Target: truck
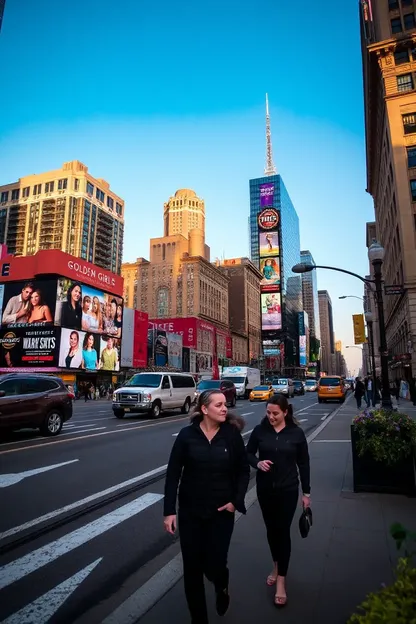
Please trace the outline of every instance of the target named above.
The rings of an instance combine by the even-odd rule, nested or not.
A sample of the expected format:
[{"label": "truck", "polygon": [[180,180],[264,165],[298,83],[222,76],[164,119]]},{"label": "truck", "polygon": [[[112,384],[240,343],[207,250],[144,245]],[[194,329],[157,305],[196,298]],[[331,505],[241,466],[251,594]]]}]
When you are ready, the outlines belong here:
[{"label": "truck", "polygon": [[221,379],[234,383],[237,393],[237,398],[248,398],[251,391],[255,387],[261,385],[260,369],[241,366],[235,366],[233,367],[224,367],[221,375]]}]

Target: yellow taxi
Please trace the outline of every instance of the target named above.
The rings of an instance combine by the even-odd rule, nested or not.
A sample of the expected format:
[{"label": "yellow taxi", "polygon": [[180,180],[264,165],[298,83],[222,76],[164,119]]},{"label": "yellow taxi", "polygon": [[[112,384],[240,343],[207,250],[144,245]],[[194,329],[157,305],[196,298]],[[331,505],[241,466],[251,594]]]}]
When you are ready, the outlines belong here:
[{"label": "yellow taxi", "polygon": [[250,395],[250,401],[267,401],[274,396],[274,390],[272,386],[266,385],[256,386],[251,392]]},{"label": "yellow taxi", "polygon": [[343,378],[333,375],[329,376],[320,377],[317,390],[318,394],[318,402],[320,403],[325,402],[329,400],[336,400],[342,403],[345,401],[346,390]]}]

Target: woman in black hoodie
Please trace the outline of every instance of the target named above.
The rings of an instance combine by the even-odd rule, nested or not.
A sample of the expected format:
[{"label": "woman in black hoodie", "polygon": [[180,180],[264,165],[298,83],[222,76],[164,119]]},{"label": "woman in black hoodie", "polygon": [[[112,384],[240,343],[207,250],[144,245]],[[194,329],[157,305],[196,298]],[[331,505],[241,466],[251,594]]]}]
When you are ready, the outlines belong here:
[{"label": "woman in black hoodie", "polygon": [[287,599],[285,582],[291,553],[290,527],[297,507],[299,495],[299,473],[303,493],[302,502],[304,507],[310,507],[310,469],[308,447],[304,432],[297,424],[293,416],[293,409],[284,395],[280,394],[274,396],[268,401],[265,418],[252,432],[247,447],[248,458],[252,467],[257,469],[257,494],[267,532],[267,537],[274,565],[273,571],[267,578],[267,584],[271,586],[276,585],[274,604],[278,607],[286,606]]},{"label": "woman in black hoodie", "polygon": [[200,394],[190,425],[181,430],[172,448],[166,475],[164,507],[164,524],[167,531],[172,534],[176,531],[176,500],[179,481],[179,533],[183,560],[185,592],[193,624],[208,624],[203,574],[214,584],[216,592],[216,607],[219,615],[225,615],[229,605],[227,556],[234,525],[235,510],[245,513],[244,499],[249,480],[249,467],[241,434],[244,422],[241,418],[227,414],[226,397],[217,390],[208,390]]}]

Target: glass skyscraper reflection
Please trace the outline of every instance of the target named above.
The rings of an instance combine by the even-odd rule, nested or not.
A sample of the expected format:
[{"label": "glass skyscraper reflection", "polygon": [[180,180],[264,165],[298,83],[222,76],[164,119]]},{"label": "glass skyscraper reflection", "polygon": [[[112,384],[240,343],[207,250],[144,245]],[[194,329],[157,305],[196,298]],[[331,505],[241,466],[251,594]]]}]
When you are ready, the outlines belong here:
[{"label": "glass skyscraper reflection", "polygon": [[282,344],[280,367],[286,369],[299,367],[299,340],[298,313],[302,311],[302,283],[301,276],[292,272],[291,267],[300,262],[300,240],[298,216],[280,175],[274,175],[250,180],[250,249],[251,259],[263,274],[261,302],[262,310],[262,337],[265,356],[276,353],[276,344]]}]

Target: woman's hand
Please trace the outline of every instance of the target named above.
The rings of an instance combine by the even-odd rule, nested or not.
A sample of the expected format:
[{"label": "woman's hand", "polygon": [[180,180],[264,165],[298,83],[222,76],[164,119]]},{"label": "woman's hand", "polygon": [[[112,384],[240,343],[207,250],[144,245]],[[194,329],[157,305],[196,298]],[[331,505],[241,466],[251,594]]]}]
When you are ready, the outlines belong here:
[{"label": "woman's hand", "polygon": [[258,462],[257,467],[260,471],[266,472],[270,471],[271,467],[273,464],[274,463],[270,460],[264,460]]},{"label": "woman's hand", "polygon": [[219,508],[218,509],[219,512],[223,511],[227,511],[230,513],[234,513],[235,511],[235,507],[231,502]]},{"label": "woman's hand", "polygon": [[166,531],[171,534],[174,535],[176,531],[177,524],[176,519],[176,515],[170,515],[164,517],[164,526]]},{"label": "woman's hand", "polygon": [[310,507],[311,503],[311,501],[310,496],[307,496],[303,495],[302,498],[302,504],[304,508],[306,508]]}]

